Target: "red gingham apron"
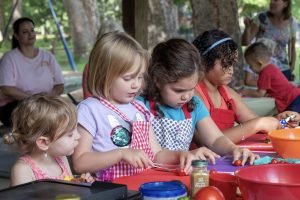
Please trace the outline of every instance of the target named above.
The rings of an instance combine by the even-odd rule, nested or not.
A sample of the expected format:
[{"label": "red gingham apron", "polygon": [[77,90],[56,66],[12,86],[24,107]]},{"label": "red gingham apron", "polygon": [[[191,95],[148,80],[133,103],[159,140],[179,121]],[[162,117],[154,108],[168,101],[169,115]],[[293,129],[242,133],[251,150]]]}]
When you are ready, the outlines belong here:
[{"label": "red gingham apron", "polygon": [[[154,158],[154,155],[151,149],[149,142],[150,115],[151,114],[147,111],[140,105],[137,102],[133,101],[131,103],[137,110],[144,114],[146,121],[136,121],[132,122],[116,107],[108,101],[103,98],[99,98],[100,102],[106,107],[110,109],[121,117],[125,121],[130,124],[132,133],[131,143],[128,148],[136,149],[140,149],[144,151],[149,157],[153,162]],[[116,178],[124,176],[128,176],[136,174],[142,172],[145,168],[136,168],[124,161],[120,161],[120,162],[106,169],[100,171],[96,173],[97,180],[106,181],[110,181]]]},{"label": "red gingham apron", "polygon": [[[206,87],[202,82],[200,82],[197,87],[201,86],[200,87],[208,102],[210,106],[210,113],[211,117],[221,131],[233,127],[235,121],[238,121],[238,116],[236,116],[236,107],[234,101],[230,98],[228,96],[223,86],[218,86],[218,90],[221,95],[221,96],[225,101],[228,109],[215,108],[215,107],[211,99],[208,94]],[[197,90],[199,89],[198,87]]]}]

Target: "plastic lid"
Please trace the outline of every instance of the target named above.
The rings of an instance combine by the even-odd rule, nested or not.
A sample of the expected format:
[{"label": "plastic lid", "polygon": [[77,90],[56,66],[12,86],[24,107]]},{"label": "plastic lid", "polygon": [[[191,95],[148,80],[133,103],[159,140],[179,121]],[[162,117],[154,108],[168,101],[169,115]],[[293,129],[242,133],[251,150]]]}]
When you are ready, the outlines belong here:
[{"label": "plastic lid", "polygon": [[142,196],[152,197],[156,197],[160,198],[165,197],[175,197],[180,196],[186,194],[186,190],[184,185],[180,183],[172,181],[168,182],[151,182],[145,183],[140,186],[139,191],[144,195]]},{"label": "plastic lid", "polygon": [[208,162],[205,160],[193,160],[192,162],[192,166],[195,167],[203,167],[208,165]]}]

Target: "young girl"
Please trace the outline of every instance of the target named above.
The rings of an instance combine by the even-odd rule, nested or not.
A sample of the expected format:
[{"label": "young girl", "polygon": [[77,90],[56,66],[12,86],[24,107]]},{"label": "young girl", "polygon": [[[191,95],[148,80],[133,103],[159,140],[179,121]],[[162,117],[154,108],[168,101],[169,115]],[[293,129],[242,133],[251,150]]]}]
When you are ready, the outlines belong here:
[{"label": "young girl", "polygon": [[81,102],[78,107],[78,130],[81,135],[79,143],[75,150],[73,157],[74,169],[78,172],[90,171],[96,173],[97,179],[102,180],[109,181],[119,177],[132,175],[140,172],[156,163],[179,164],[187,173],[190,169],[191,161],[196,158],[193,154],[183,151],[171,151],[162,149],[157,142],[150,125],[150,113],[141,102],[134,100],[142,85],[144,73],[147,65],[147,57],[146,53],[140,45],[135,40],[125,33],[117,32],[112,32],[103,35],[95,44],[89,58],[87,77],[87,87],[94,97],[90,97]]},{"label": "young girl", "polygon": [[[42,179],[58,179],[63,180],[72,176],[72,173],[66,156],[71,155],[72,154],[80,136],[76,129],[76,111],[74,106],[61,98],[62,97],[46,96],[37,94],[23,100],[13,112],[13,128],[11,133],[4,136],[4,142],[11,144],[16,142],[22,155],[13,166],[11,173],[11,185],[13,186],[32,181]],[[87,181],[92,182],[93,178],[87,173],[85,177]]]},{"label": "young girl", "polygon": [[266,94],[274,98],[275,100],[277,110],[281,112],[287,110],[291,110],[296,112],[300,112],[300,88],[298,88],[288,81],[280,71],[274,64],[270,63],[271,56],[272,54],[268,48],[262,43],[258,42],[253,44],[249,46],[245,52],[245,58],[247,62],[256,73],[259,73],[258,84],[258,89],[250,91],[251,90],[245,90],[239,91],[244,95],[256,97],[262,97],[266,95]]},{"label": "young girl", "polygon": [[198,135],[198,139],[205,146],[192,151],[196,157],[203,159],[207,157],[214,162],[215,158],[219,156],[210,150],[211,149],[217,153],[223,155],[233,153],[233,159],[236,160],[242,157],[244,164],[249,157],[252,164],[255,157],[248,149],[238,148],[226,137],[222,134],[213,121],[203,103],[198,97],[194,96],[194,89],[198,83],[202,71],[199,54],[197,50],[193,45],[182,39],[172,39],[158,44],[153,50],[146,80],[146,85],[141,98],[154,116],[152,123],[155,133],[161,146],[173,150],[188,150],[194,134]]},{"label": "young girl", "polygon": [[[202,59],[205,70],[205,74],[204,79],[199,82],[196,87],[197,95],[202,98],[209,111],[212,118],[217,125],[227,137],[235,143],[237,143],[254,134],[261,131],[266,132],[276,129],[280,126],[278,120],[273,117],[259,117],[251,110],[247,106],[243,101],[239,94],[226,85],[232,81],[234,71],[233,66],[237,61],[238,54],[237,45],[229,35],[220,30],[210,30],[205,32],[197,37],[193,42],[199,51]],[[238,126],[234,126],[235,122],[240,124]]]}]

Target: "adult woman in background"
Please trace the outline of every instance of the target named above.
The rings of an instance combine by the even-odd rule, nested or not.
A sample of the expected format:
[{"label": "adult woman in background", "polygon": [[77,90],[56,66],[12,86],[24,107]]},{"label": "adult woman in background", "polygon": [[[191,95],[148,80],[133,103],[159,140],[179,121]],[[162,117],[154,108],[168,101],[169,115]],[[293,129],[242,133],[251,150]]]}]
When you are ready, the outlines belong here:
[{"label": "adult woman in background", "polygon": [[46,93],[54,95],[59,95],[63,93],[64,87],[64,80],[61,72],[60,67],[52,54],[34,46],[36,39],[36,34],[34,28],[34,21],[28,18],[24,17],[15,21],[13,25],[13,31],[12,50],[6,53],[3,57],[0,64],[0,89],[4,97],[0,101],[0,121],[6,126],[11,126],[11,118],[10,120],[11,113],[18,103],[18,102],[27,97],[37,93]]},{"label": "adult woman in background", "polygon": [[291,15],[291,0],[270,0],[269,9],[268,11],[260,13],[253,19],[247,18],[244,21],[245,25],[245,29],[242,35],[242,45],[249,45],[254,38],[259,38],[263,37],[271,39],[276,42],[276,46],[274,54],[274,57],[280,61],[280,68],[282,72],[290,82],[293,78],[292,71],[294,70],[296,55],[296,50],[295,46],[296,36],[297,24]]}]

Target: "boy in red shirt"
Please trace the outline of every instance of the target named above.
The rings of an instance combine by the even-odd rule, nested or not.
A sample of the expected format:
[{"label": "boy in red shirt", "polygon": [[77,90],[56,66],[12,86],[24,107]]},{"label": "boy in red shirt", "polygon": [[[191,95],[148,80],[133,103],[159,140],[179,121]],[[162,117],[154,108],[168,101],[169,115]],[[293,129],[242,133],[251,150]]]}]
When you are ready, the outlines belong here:
[{"label": "boy in red shirt", "polygon": [[300,88],[298,88],[288,81],[276,65],[270,63],[270,59],[272,55],[271,51],[261,42],[257,42],[249,46],[245,52],[245,57],[246,61],[251,67],[253,71],[259,74],[257,85],[258,89],[256,90],[250,90],[244,89],[239,92],[245,96],[260,97],[269,96],[274,98],[277,109],[280,112],[287,110],[293,111],[300,112]]}]

